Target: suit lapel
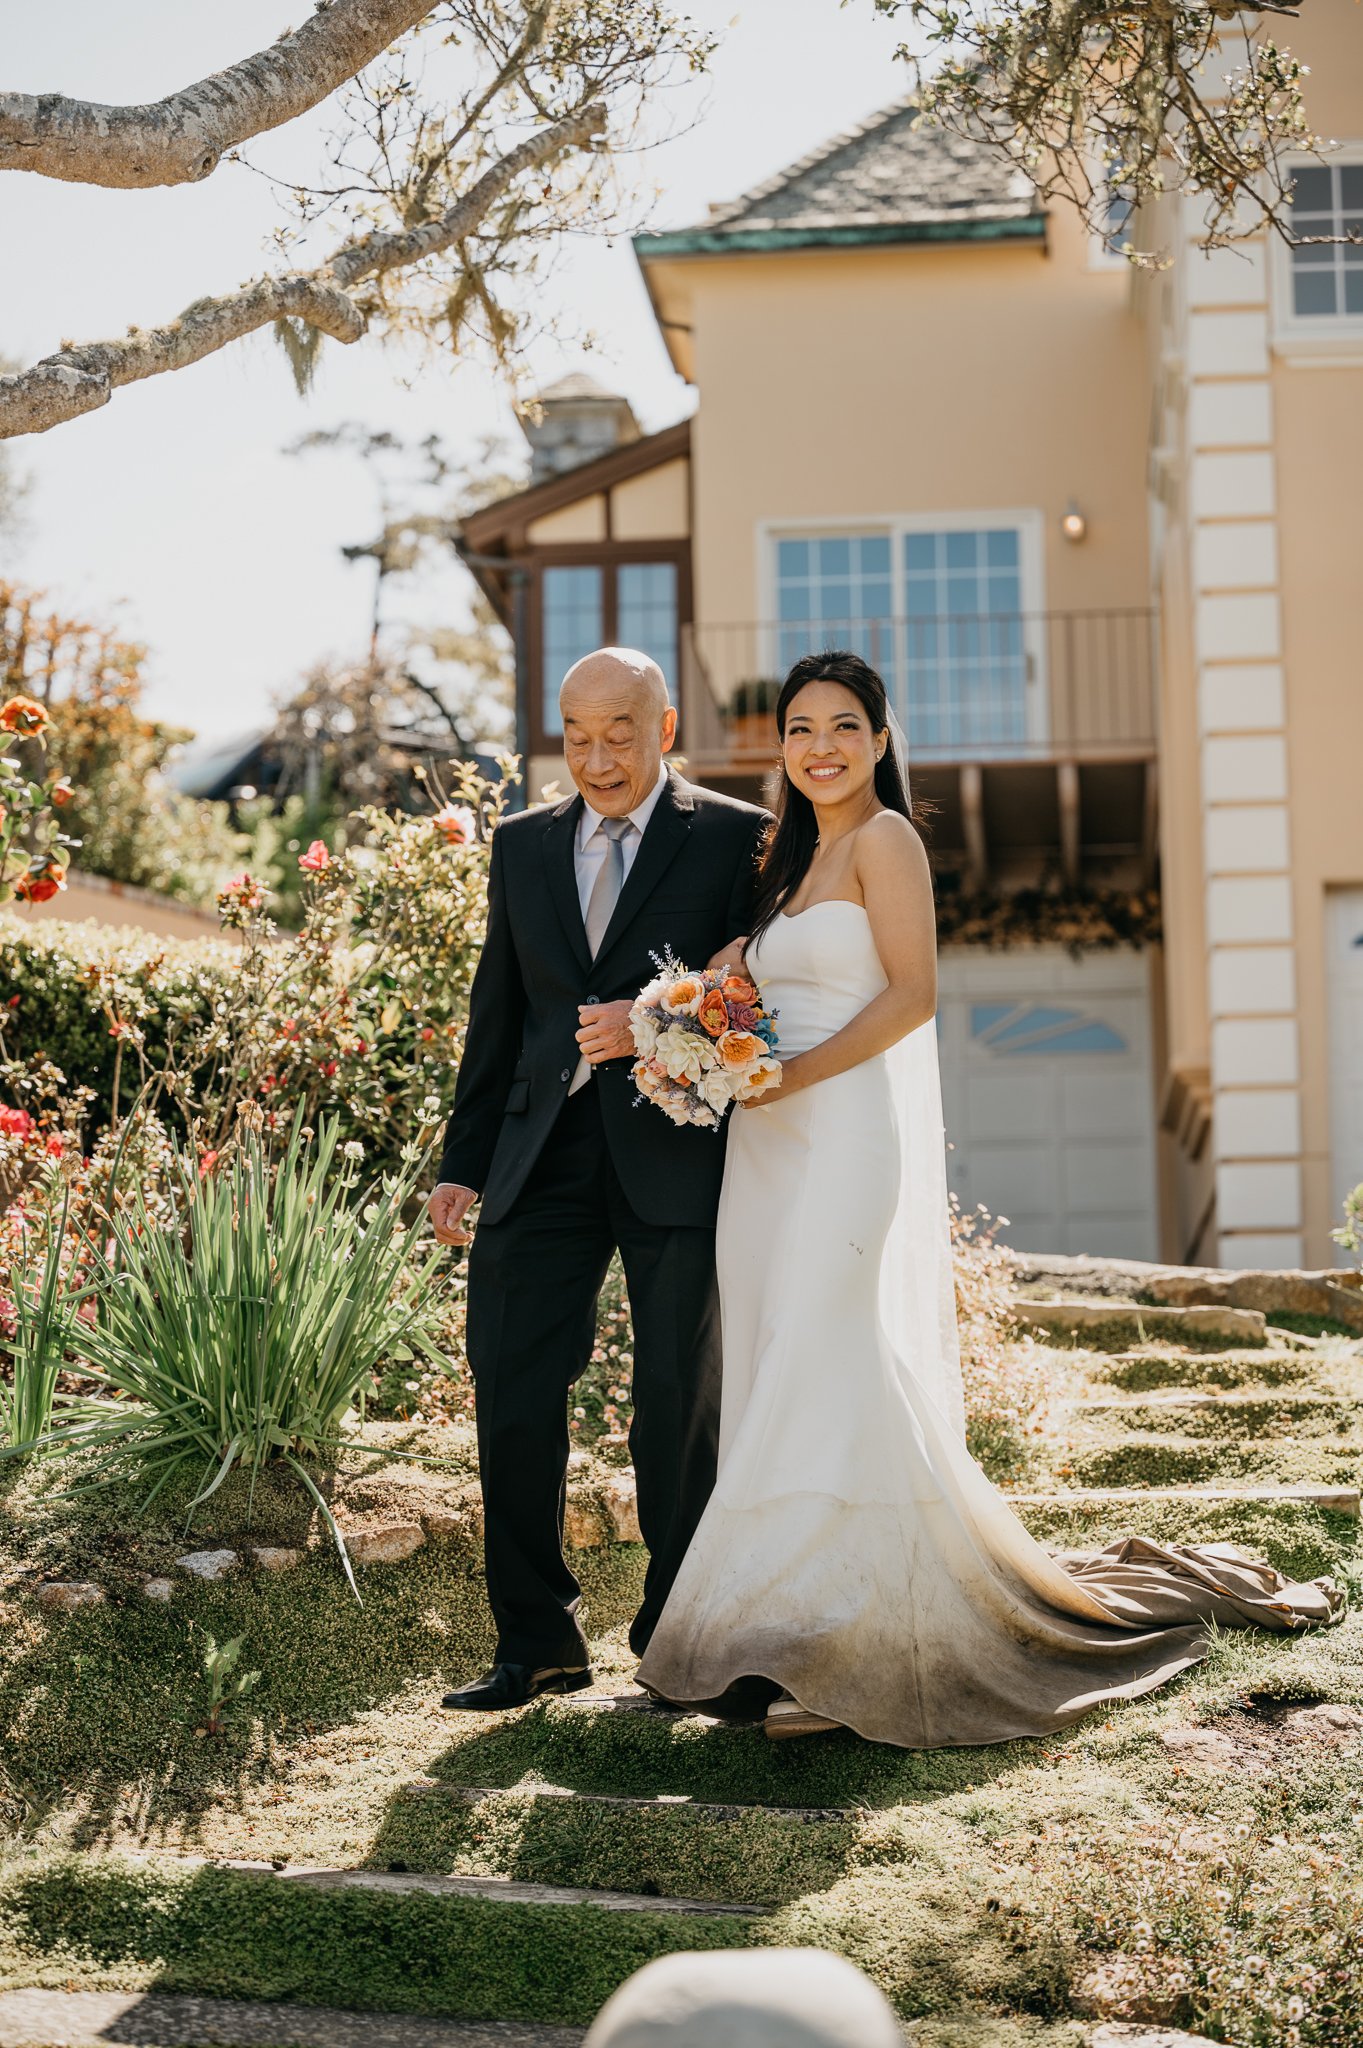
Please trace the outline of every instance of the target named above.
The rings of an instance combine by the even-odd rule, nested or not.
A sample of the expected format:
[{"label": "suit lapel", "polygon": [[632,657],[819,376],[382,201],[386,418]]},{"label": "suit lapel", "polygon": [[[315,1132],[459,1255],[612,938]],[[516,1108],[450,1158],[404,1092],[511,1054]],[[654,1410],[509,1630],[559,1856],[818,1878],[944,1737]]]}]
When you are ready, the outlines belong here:
[{"label": "suit lapel", "polygon": [[599,968],[678,853],[692,829],[694,805],[688,786],[669,770],[665,787],[661,792],[617,902],[593,965]]},{"label": "suit lapel", "polygon": [[548,890],[566,935],[582,968],[590,968],[591,961],[580,904],[575,869],[575,849],[577,828],[583,807],[581,796],[571,799],[554,812],[542,842]]}]

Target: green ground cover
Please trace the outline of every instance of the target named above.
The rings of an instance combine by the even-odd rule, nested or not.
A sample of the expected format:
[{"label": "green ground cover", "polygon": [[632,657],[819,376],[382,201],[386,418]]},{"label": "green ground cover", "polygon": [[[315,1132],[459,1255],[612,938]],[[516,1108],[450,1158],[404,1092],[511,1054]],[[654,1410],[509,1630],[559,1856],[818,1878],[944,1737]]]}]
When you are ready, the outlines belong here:
[{"label": "green ground cover", "polygon": [[[56,1501],[33,1471],[0,1478],[0,1983],[159,1988],[465,2016],[585,2023],[614,1985],[649,1956],[679,1947],[804,1941],[838,1948],[866,1967],[936,2048],[1079,2048],[1082,2014],[1180,2019],[1228,2042],[1363,2044],[1363,1800],[1358,1732],[1299,1712],[1322,1702],[1363,1709],[1363,1619],[1302,1639],[1226,1635],[1188,1678],[1157,1696],[1092,1716],[1053,1741],[923,1753],[874,1748],[847,1736],[772,1746],[756,1727],[609,1707],[633,1688],[622,1628],[638,1592],[643,1553],[626,1544],[578,1552],[597,1657],[596,1694],[485,1722],[443,1715],[438,1694],[487,1658],[467,1431],[388,1424],[342,1464],[331,1500],[350,1529],[439,1509],[466,1519],[398,1565],[358,1566],[358,1604],[298,1485],[265,1474],[248,1527],[246,1491],[231,1478],[196,1519],[191,1545],[312,1544],[301,1564],[281,1574],[247,1568],[215,1585],[183,1580],[184,1501],[164,1498],[142,1522],[127,1494]],[[1075,1457],[1135,1460],[1121,1483],[1163,1484],[1145,1446],[1247,1456],[1253,1474],[1282,1472],[1287,1451],[1313,1481],[1358,1468],[1363,1357],[1337,1341],[1302,1351],[1050,1353],[1055,1398],[1027,1492],[1076,1486]],[[1167,1540],[1236,1541],[1295,1575],[1357,1578],[1357,1522],[1301,1503],[1151,1502],[1027,1507],[1028,1525],[1058,1549],[1085,1549],[1134,1530]],[[761,1908],[752,1918],[316,1889],[218,1866],[226,1859],[538,1882]],[[244,1636],[242,1661],[262,1678],[217,1736],[205,1736],[204,1641]],[[42,1612],[33,1594],[38,1576],[97,1580],[109,1601],[66,1617]],[[1212,1385],[1254,1396],[1238,1411],[1150,1406],[1151,1392],[1204,1396]],[[141,1582],[160,1571],[181,1580],[169,1606],[148,1602]],[[572,1484],[586,1500],[609,1474],[586,1459]],[[391,1462],[393,1449],[439,1454],[438,1467]],[[1086,1408],[1122,1393],[1130,1412]]]}]

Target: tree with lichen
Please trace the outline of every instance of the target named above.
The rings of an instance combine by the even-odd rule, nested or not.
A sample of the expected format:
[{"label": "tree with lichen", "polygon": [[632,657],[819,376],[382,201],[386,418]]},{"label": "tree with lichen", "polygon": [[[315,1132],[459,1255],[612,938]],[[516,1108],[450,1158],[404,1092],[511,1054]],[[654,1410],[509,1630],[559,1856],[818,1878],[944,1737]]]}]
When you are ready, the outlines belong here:
[{"label": "tree with lichen", "polygon": [[[1298,6],[1275,0],[1242,6],[1239,0],[872,0],[878,14],[906,17],[927,49],[897,53],[913,67],[922,116],[1000,152],[1026,170],[1042,200],[1068,200],[1083,214],[1094,233],[1111,242],[1113,201],[1131,222],[1166,193],[1182,194],[1202,207],[1198,240],[1207,248],[1226,246],[1268,228],[1292,242],[1289,154],[1315,151],[1322,143],[1308,123],[1302,92],[1307,69],[1267,32],[1268,18],[1298,15]],[[1120,246],[1136,261],[1152,257],[1124,235]]]},{"label": "tree with lichen", "polygon": [[510,372],[525,337],[525,284],[564,229],[602,228],[620,216],[613,157],[635,129],[643,98],[673,76],[705,65],[711,40],[661,0],[320,0],[307,24],[242,62],[152,105],[107,107],[54,94],[0,93],[0,169],[124,189],[203,180],[226,162],[244,163],[243,145],[338,94],[338,115],[326,170],[291,183],[291,216],[275,237],[279,267],[230,292],[197,300],[168,323],[95,343],[64,341],[54,354],[0,378],[0,438],[45,430],[103,406],[122,385],[181,369],[262,328],[273,328],[304,385],[324,336],[350,344],[365,336],[415,335],[460,354],[480,345]]}]

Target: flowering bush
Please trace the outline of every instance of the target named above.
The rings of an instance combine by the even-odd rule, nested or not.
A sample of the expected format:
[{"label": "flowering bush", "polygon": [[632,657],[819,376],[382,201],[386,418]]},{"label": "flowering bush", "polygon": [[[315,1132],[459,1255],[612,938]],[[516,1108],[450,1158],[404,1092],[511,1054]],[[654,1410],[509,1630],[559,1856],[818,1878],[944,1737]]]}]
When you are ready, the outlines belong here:
[{"label": "flowering bush", "polygon": [[953,1195],[951,1199],[951,1230],[968,1449],[995,1481],[1020,1477],[1030,1462],[1033,1441],[1042,1433],[1048,1391],[1043,1346],[1014,1334],[1012,1262],[1008,1251],[997,1242],[997,1231],[1008,1219],[992,1217],[983,1206],[964,1212]]},{"label": "flowering bush", "polygon": [[61,828],[57,813],[71,794],[66,778],[48,773],[44,741],[51,721],[44,705],[25,694],[15,694],[0,704],[0,738],[11,750],[0,757],[0,903],[14,899],[30,903],[46,902],[65,888],[71,846],[75,843]]},{"label": "flowering bush", "polygon": [[178,942],[58,925],[0,931],[11,1005],[3,1012],[5,1049],[12,1059],[47,1058],[91,1090],[86,1137],[116,1119],[140,1090],[146,1107],[211,1153],[231,1134],[240,1102],[257,1102],[273,1118],[300,1106],[308,1119],[334,1114],[345,1136],[364,1140],[376,1161],[393,1163],[412,1142],[423,1142],[447,1111],[486,914],[487,834],[505,804],[506,784],[489,785],[461,770],[461,802],[424,817],[361,813],[362,840],[337,854],[315,841],[300,858],[304,912],[301,931],[281,937],[268,914],[268,891],[248,870],[231,877],[218,894],[222,922],[241,942]]}]

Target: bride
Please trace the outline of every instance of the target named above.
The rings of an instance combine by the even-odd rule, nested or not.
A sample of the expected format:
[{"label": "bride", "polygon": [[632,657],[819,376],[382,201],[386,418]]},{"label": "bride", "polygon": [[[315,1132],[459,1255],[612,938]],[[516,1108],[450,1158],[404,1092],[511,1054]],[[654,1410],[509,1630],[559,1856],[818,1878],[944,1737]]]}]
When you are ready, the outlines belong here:
[{"label": "bride", "polygon": [[854,653],[805,657],[786,678],[776,709],[783,767],[775,827],[763,855],[754,933],[720,958],[746,967],[777,1016],[782,1084],[735,1117],[717,1226],[724,1365],[718,1482],[639,1670],[640,1683],[673,1703],[714,1701],[743,1678],[768,1680],[767,1734],[780,1738],[844,1726],[877,1741],[917,1748],[970,1745],[1053,1732],[1103,1702],[1151,1691],[1203,1657],[1210,1623],[1289,1630],[1338,1618],[1342,1599],[1328,1580],[1296,1585],[1229,1546],[1167,1547],[1132,1538],[1089,1558],[1054,1558],[1030,1536],[966,1451],[952,1284],[935,1026],[935,927],[928,863],[914,824],[882,679]]}]

